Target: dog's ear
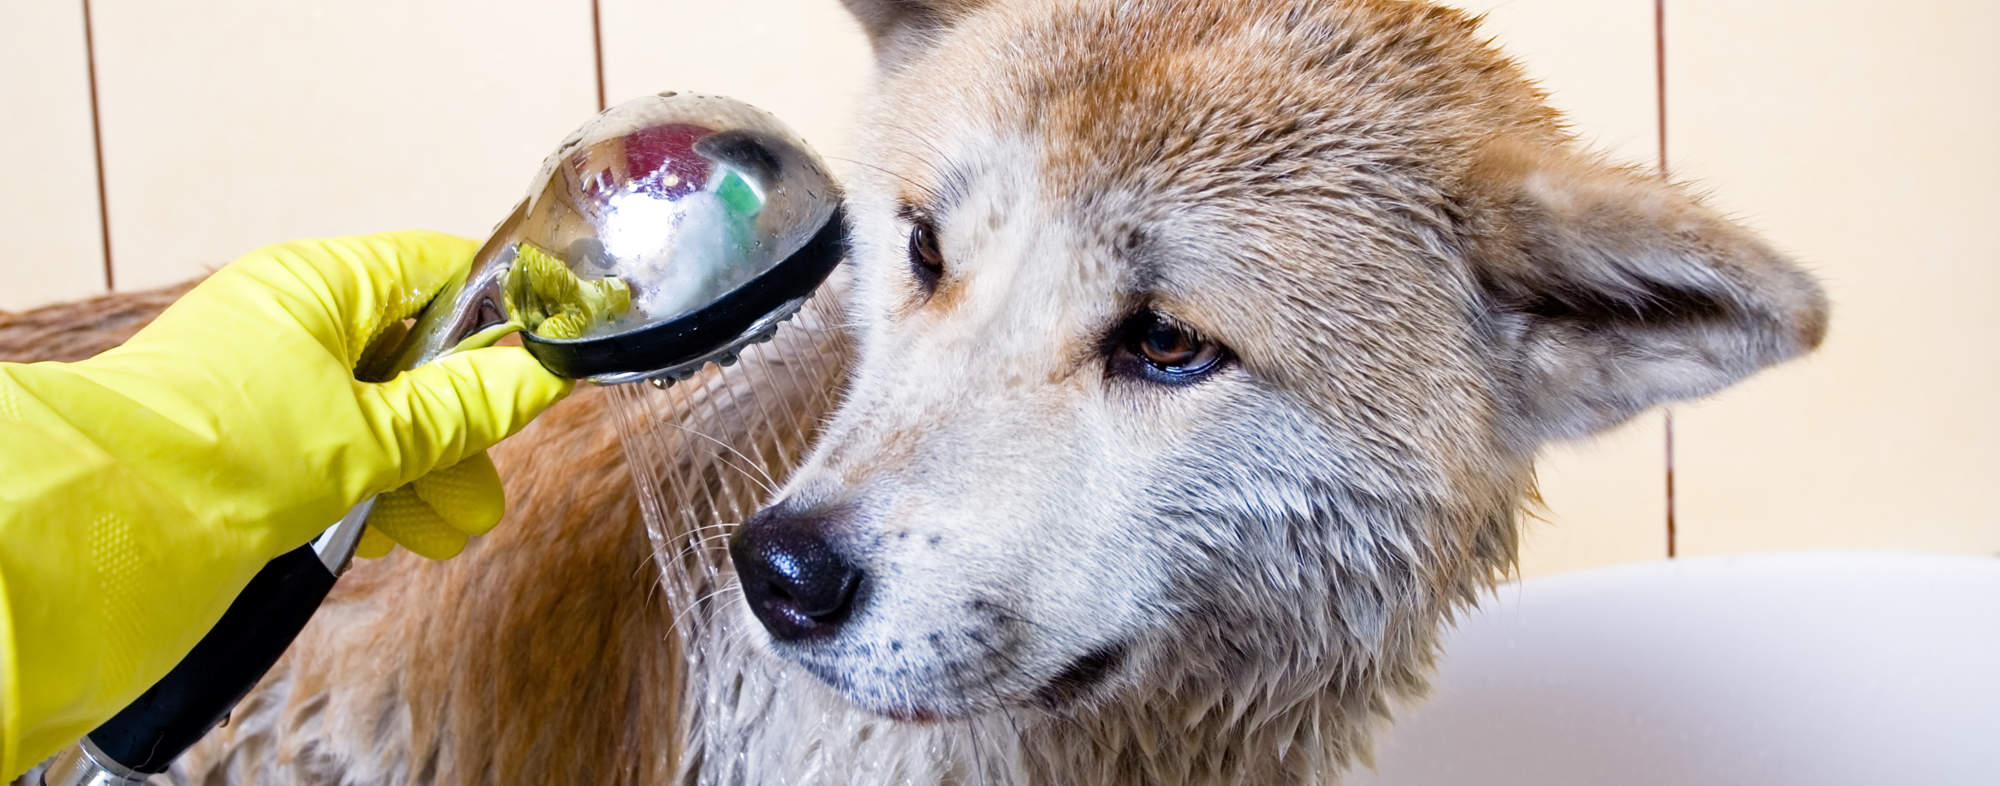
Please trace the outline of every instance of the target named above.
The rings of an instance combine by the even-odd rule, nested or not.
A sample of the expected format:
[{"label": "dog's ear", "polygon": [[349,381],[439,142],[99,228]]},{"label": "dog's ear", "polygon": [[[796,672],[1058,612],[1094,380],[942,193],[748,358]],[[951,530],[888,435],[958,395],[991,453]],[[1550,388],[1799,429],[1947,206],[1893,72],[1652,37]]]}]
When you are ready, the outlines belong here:
[{"label": "dog's ear", "polygon": [[1487,192],[1500,215],[1477,245],[1472,265],[1496,315],[1503,368],[1529,437],[1538,440],[1581,436],[1611,427],[1657,404],[1711,393],[1767,366],[1789,359],[1817,347],[1826,329],[1828,303],[1816,280],[1764,242],[1661,180],[1557,151],[1504,142],[1491,145],[1474,172],[1474,188]]},{"label": "dog's ear", "polygon": [[867,33],[879,61],[887,65],[903,57],[965,14],[984,4],[985,0],[841,0]]}]

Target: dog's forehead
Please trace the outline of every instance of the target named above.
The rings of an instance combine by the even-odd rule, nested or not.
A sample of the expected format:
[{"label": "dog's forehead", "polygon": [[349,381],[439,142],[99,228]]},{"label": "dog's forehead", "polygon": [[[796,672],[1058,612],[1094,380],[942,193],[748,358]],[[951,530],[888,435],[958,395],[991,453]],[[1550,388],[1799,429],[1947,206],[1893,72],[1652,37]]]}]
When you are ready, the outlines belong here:
[{"label": "dog's forehead", "polygon": [[[1464,185],[1480,147],[1500,135],[1553,144],[1565,138],[1555,115],[1513,64],[1488,46],[1464,13],[1425,4],[1355,0],[1303,4],[1268,0],[1025,0],[992,4],[961,20],[884,77],[864,136],[871,196],[917,203],[936,191],[1007,195],[1065,231],[1063,252],[1011,262],[1087,273],[1090,260],[1110,260],[1121,274],[1159,272],[1152,285],[1169,311],[1237,346],[1245,360],[1309,377],[1307,357],[1430,357],[1456,346],[1434,334],[1458,331],[1470,276],[1452,246],[1467,216]],[[1382,330],[1325,331],[1327,319],[1388,326]],[[1316,305],[1310,309],[1272,309],[1273,292]]]},{"label": "dog's forehead", "polygon": [[1396,197],[1455,178],[1476,146],[1496,133],[1546,136],[1555,132],[1554,117],[1515,67],[1477,36],[1476,21],[1459,12],[1423,4],[1366,0],[1306,4],[1260,0],[1070,0],[1062,2],[994,2],[945,32],[885,84],[894,118],[911,135],[939,143],[972,127],[1041,141],[1043,188],[1051,201],[1087,202],[1108,191],[1131,190],[1198,200],[1232,195],[1282,198],[1302,188],[1317,189],[1316,197]]},{"label": "dog's forehead", "polygon": [[[1213,262],[1231,259],[1254,265],[1341,252],[1378,259],[1436,242],[1409,234],[1450,235],[1464,217],[1460,182],[1480,146],[1497,134],[1550,140],[1562,136],[1554,115],[1514,66],[1477,35],[1476,21],[1454,10],[1413,3],[1354,0],[1307,4],[1261,0],[1020,0],[990,4],[949,30],[883,82],[867,131],[878,191],[920,207],[933,194],[997,189],[1033,193],[1035,206],[1106,249],[1168,250],[1152,257],[1170,268],[1175,258],[1200,258],[1189,273],[1215,272]],[[1299,247],[1308,228],[1317,248]]]}]

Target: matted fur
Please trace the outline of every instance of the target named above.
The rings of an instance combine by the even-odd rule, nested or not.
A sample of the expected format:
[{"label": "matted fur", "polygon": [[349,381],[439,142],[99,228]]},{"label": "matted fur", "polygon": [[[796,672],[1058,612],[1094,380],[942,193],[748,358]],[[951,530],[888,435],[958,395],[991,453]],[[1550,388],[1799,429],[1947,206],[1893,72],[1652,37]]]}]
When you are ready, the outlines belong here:
[{"label": "matted fur", "polygon": [[[667,609],[604,391],[584,389],[494,452],[510,492],[509,520],[448,564],[400,554],[357,567],[258,693],[184,762],[178,776],[197,783],[853,783],[1228,784],[1329,783],[1359,759],[1393,699],[1420,696],[1442,626],[1513,562],[1518,512],[1541,444],[1596,433],[1661,402],[1701,395],[1816,346],[1827,320],[1819,286],[1771,248],[1671,186],[1583,151],[1533,86],[1455,10],[1392,0],[849,0],[882,60],[849,193],[854,243],[848,299],[857,353],[825,352],[803,376],[758,365],[697,384],[743,384],[804,406],[844,375],[847,397],[775,503],[745,526],[807,521],[868,575],[852,619],[821,641],[776,642],[747,614],[715,540],[679,529],[719,570],[694,608]],[[1147,310],[1229,346],[1233,359],[1193,385],[1162,385],[1118,370],[1118,324]],[[700,433],[784,432],[761,410],[691,406],[681,397],[649,413]],[[914,221],[935,225],[946,266],[933,287],[912,269],[907,250]],[[704,464],[684,467],[694,496],[750,480]],[[683,659],[676,621],[701,657]]]}]

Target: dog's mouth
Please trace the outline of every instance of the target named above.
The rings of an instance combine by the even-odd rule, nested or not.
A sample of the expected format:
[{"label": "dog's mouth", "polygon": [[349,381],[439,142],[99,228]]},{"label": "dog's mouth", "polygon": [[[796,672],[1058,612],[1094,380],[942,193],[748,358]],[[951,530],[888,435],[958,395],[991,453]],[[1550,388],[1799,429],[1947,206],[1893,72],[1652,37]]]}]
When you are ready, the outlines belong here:
[{"label": "dog's mouth", "polygon": [[1003,711],[1010,707],[1030,707],[1055,713],[1088,700],[1098,693],[1126,663],[1129,648],[1120,643],[1097,648],[1074,659],[1046,681],[1008,689],[1004,684],[1015,681],[1003,672],[970,677],[961,669],[951,669],[952,676],[941,680],[917,679],[899,684],[882,684],[872,680],[858,680],[845,668],[807,661],[798,664],[861,709],[898,722],[923,725],[963,720],[986,712]]},{"label": "dog's mouth", "polygon": [[897,707],[879,712],[884,716],[897,722],[916,725],[928,725],[954,719],[939,712],[921,708]]},{"label": "dog's mouth", "polygon": [[1055,710],[1078,703],[1089,696],[1122,666],[1126,656],[1126,649],[1123,645],[1115,644],[1097,649],[1078,658],[1033,694],[1035,703],[1045,709]]}]

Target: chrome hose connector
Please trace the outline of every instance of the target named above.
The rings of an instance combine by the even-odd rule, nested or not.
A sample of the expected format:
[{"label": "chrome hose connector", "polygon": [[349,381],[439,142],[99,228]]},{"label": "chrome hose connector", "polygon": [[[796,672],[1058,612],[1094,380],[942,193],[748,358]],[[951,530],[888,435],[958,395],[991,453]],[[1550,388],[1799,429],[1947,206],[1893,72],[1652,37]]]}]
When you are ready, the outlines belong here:
[{"label": "chrome hose connector", "polygon": [[147,783],[149,776],[122,766],[105,754],[86,736],[57,756],[44,772],[41,779],[43,786],[140,786]]}]

